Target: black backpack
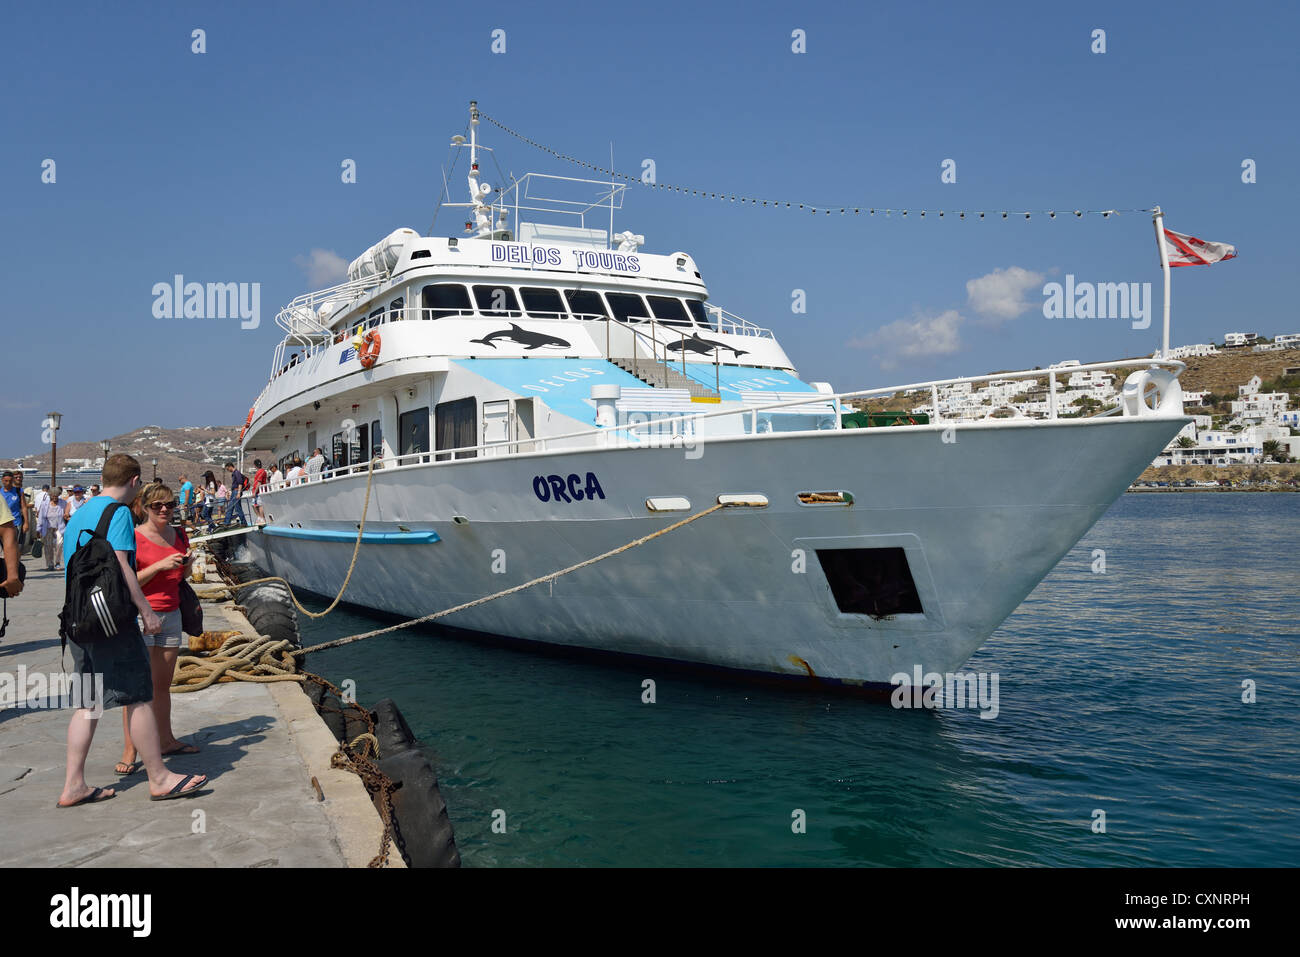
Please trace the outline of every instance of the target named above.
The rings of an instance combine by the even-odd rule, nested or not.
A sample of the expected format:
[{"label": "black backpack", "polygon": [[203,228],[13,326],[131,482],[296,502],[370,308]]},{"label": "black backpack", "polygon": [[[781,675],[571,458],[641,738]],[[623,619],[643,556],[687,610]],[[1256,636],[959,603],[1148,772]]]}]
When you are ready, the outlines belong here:
[{"label": "black backpack", "polygon": [[[64,606],[59,616],[60,626],[59,632],[65,646],[67,641],[85,644],[110,638],[132,625],[137,613],[114,549],[107,539],[108,528],[117,509],[125,506],[119,502],[112,502],[105,508],[95,530],[83,529],[79,532],[74,552],[67,565]],[[81,536],[88,533],[92,537],[82,545]]]}]

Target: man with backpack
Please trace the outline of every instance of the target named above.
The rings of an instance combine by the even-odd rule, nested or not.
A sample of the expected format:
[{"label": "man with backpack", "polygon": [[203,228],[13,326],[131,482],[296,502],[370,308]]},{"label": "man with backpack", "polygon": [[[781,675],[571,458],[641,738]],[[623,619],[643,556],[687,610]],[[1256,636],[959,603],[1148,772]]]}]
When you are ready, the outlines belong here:
[{"label": "man with backpack", "polygon": [[132,609],[138,611],[145,633],[157,634],[162,624],[142,592],[134,566],[136,540],[130,507],[142,482],[139,461],[119,452],[108,457],[102,473],[104,493],[86,502],[67,523],[63,548],[68,590],[59,629],[72,647],[75,675],[102,678],[103,698],[94,711],[85,707],[75,710],[68,730],[66,779],[57,807],[70,807],[114,798],[115,790],[89,786],[85,779],[85,764],[102,709],[126,707],[132,739],[148,776],[151,801],[195,796],[207,781],[206,775],[182,775],[168,770],[163,762],[158,728],[152,707],[152,680],[149,656]]}]

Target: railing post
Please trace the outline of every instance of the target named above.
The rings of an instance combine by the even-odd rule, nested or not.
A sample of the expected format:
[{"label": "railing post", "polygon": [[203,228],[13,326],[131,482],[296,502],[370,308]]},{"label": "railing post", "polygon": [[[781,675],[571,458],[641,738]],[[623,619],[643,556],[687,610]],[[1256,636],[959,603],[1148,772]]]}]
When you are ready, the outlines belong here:
[{"label": "railing post", "polygon": [[932,400],[932,415],[931,420],[933,422],[939,419],[939,402],[937,390],[937,386],[931,386]]},{"label": "railing post", "polygon": [[1049,420],[1056,420],[1058,415],[1057,402],[1057,383],[1055,370],[1049,370]]},{"label": "railing post", "polygon": [[681,346],[682,372],[683,376],[686,376],[686,359],[685,336],[684,331],[681,334]]}]

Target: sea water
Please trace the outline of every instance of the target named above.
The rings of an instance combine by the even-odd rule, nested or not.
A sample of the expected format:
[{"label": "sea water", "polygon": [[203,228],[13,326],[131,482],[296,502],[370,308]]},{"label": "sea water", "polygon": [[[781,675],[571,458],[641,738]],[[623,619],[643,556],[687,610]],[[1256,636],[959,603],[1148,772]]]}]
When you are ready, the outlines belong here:
[{"label": "sea water", "polygon": [[[394,697],[432,757],[466,866],[868,865],[1281,866],[1300,862],[1300,495],[1281,493],[1145,493],[1124,495],[968,663],[966,669],[999,675],[999,713],[988,721],[976,710],[908,710],[816,691],[781,691],[627,665],[560,658],[414,629],[320,653],[308,663],[334,681],[353,680],[361,703]],[[342,610],[304,625],[307,644],[376,627],[376,620]],[[644,679],[656,681],[654,704],[643,703]]]}]

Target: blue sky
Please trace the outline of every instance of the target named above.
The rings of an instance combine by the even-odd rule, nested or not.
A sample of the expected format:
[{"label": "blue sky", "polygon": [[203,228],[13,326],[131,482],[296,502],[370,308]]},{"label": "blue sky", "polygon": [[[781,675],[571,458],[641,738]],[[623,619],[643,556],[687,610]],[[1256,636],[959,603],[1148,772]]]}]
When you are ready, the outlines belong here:
[{"label": "blue sky", "polygon": [[[136,427],[239,423],[266,380],[277,335],[275,309],[310,286],[307,264],[316,249],[350,260],[398,225],[428,231],[450,135],[465,128],[467,100],[539,142],[603,164],[613,143],[616,167],[634,175],[650,157],[662,182],[812,204],[909,208],[909,217],[827,216],[733,205],[633,187],[617,226],[646,234],[648,252],[691,251],[719,305],[775,330],[802,375],[846,389],[1150,352],[1159,345],[1160,276],[1150,216],[966,219],[917,217],[918,210],[1165,208],[1169,228],[1238,245],[1239,259],[1211,267],[1174,270],[1173,343],[1221,341],[1224,331],[1300,332],[1292,290],[1297,202],[1297,11],[1281,4],[1214,4],[760,4],[716,10],[702,4],[423,4],[374,3],[10,5],[0,45],[2,148],[0,152],[0,252],[8,278],[0,456],[39,451],[42,413],[63,411],[62,441],[94,440]],[[1042,284],[1069,275],[1090,282],[1152,282],[1152,328],[1135,332],[1126,320],[1044,319]],[[243,330],[237,320],[155,319],[151,288],[180,272],[188,281],[261,283],[261,327]],[[484,125],[506,171],[582,174]],[[354,158],[358,182],[342,184],[339,164]],[[943,160],[956,161],[957,183],[940,183]],[[442,214],[436,232],[458,234],[457,216]],[[1241,183],[1241,162],[1255,160],[1257,183]],[[193,29],[206,30],[206,53],[191,53]],[[506,53],[491,53],[492,30],[505,30]],[[793,290],[806,291],[807,313],[791,312]],[[807,53],[791,52],[793,30],[805,30]],[[1106,53],[1090,52],[1096,28],[1106,30]],[[55,160],[55,183],[41,182],[44,159]]]}]

